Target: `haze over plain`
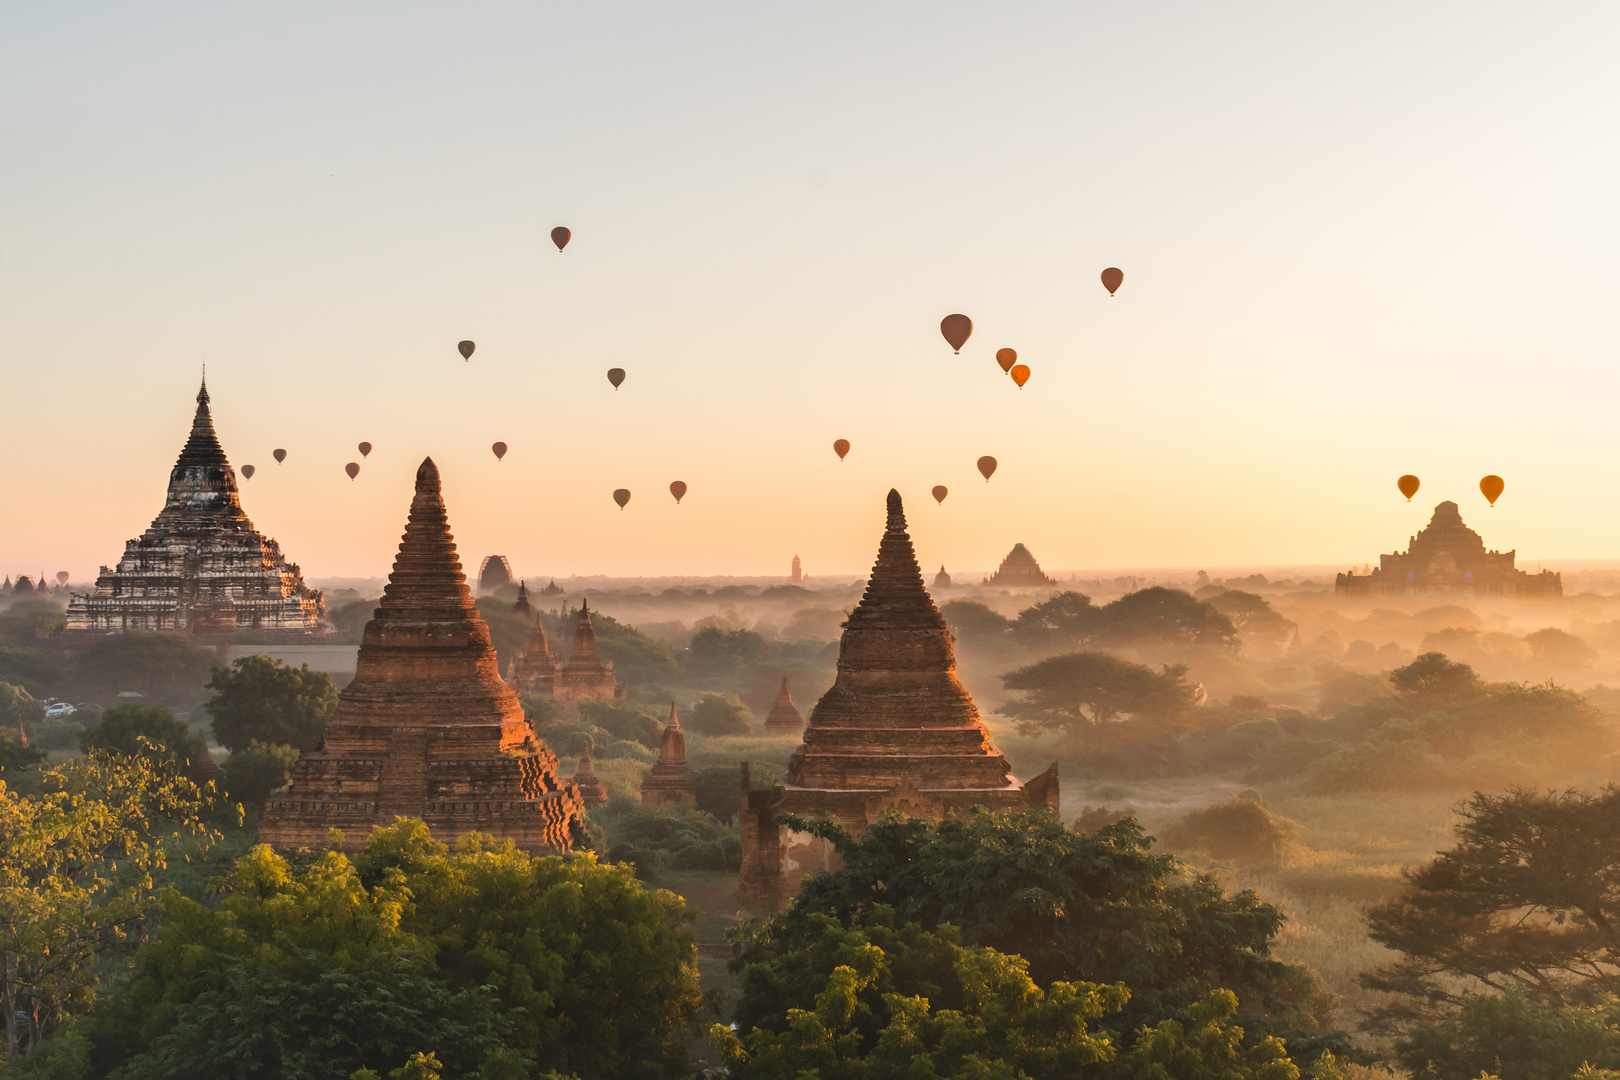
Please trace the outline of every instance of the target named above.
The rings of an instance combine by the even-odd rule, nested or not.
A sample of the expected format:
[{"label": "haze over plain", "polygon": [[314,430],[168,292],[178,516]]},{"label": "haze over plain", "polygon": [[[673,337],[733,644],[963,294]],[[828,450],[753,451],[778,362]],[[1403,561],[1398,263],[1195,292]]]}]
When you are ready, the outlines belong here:
[{"label": "haze over plain", "polygon": [[[435,456],[464,557],[495,551],[563,573],[776,573],[796,551],[812,574],[863,570],[884,491],[902,490],[925,562],[990,567],[1019,539],[1048,567],[1363,562],[1422,527],[1434,503],[1450,497],[1493,546],[1518,547],[1522,559],[1619,555],[1612,485],[1618,155],[1608,110],[1620,85],[1606,52],[1620,15],[1597,3],[1546,13],[1497,3],[1306,10],[1279,4],[1035,7],[990,13],[963,5],[758,7],[305,5],[253,11],[172,4],[12,10],[0,35],[0,356],[8,389],[0,558],[10,570],[69,569],[82,581],[150,521],[187,428],[204,359],[221,439],[234,464],[260,468],[242,494],[247,513],[313,576],[383,573],[396,543],[416,463]],[[974,317],[974,338],[954,357],[936,328],[954,310]],[[1035,374],[1019,391],[991,359],[1006,344]],[[1489,511],[1474,486],[1487,471],[1507,478],[1507,495]],[[376,445],[356,482],[342,472],[362,438]],[[1410,506],[1392,488],[1404,471],[1425,482]],[[1109,264],[1127,272],[1115,299],[1096,280]],[[973,469],[981,453],[1002,463],[989,485]],[[547,236],[560,223],[575,234],[560,256]],[[679,508],[665,490],[673,478],[692,485]],[[603,374],[616,365],[630,374],[616,393]]]}]

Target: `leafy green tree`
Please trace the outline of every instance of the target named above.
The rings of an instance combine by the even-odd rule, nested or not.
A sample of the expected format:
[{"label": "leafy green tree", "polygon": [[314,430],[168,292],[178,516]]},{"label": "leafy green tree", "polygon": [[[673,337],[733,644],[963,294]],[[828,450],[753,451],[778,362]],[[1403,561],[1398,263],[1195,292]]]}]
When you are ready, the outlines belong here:
[{"label": "leafy green tree", "polygon": [[1089,833],[1071,832],[1051,810],[994,814],[977,809],[964,818],[930,821],[887,816],[856,837],[834,823],[783,818],[791,827],[831,840],[843,861],[839,870],[806,879],[795,901],[748,936],[742,957],[743,993],[735,1015],[742,1027],[770,1026],[769,1018],[812,998],[779,959],[817,937],[815,916],[826,915],[851,928],[881,904],[893,908],[897,924],[916,922],[931,931],[947,923],[960,927],[963,942],[1023,956],[1035,981],[1125,982],[1133,991],[1123,1016],[1128,1028],[1156,1022],[1224,987],[1237,993],[1245,1025],[1257,1031],[1325,1030],[1331,1009],[1309,972],[1273,960],[1270,949],[1285,920],[1282,912],[1250,891],[1228,896],[1213,876],[1188,877],[1176,858],[1149,852],[1151,841],[1131,817]]},{"label": "leafy green tree", "polygon": [[1178,727],[1196,703],[1196,690],[1186,682],[1187,665],[1164,665],[1160,671],[1106,653],[1084,652],[1052,657],[1001,676],[1006,689],[1022,692],[1023,696],[1005,701],[997,711],[1019,721],[1021,730],[1053,729],[1077,732],[1133,717],[1169,727]]},{"label": "leafy green tree", "polygon": [[1295,623],[1276,612],[1268,601],[1256,594],[1238,590],[1226,590],[1208,598],[1207,603],[1227,618],[1239,635],[1274,645],[1288,640],[1297,627]]},{"label": "leafy green tree", "polygon": [[642,888],[628,868],[599,866],[591,854],[535,857],[473,834],[452,849],[432,840],[423,822],[402,819],[394,829],[378,829],[352,859],[332,850],[289,858],[261,846],[239,859],[223,903],[212,908],[169,893],[164,931],[136,954],[128,991],[92,1017],[93,1064],[102,1074],[123,1067],[130,1076],[346,1077],[362,1067],[386,1075],[412,1054],[435,1054],[447,1076],[513,1076],[551,1068],[594,1080],[685,1075],[685,1030],[701,1008],[688,917],[678,896]]},{"label": "leafy green tree", "polygon": [[1074,591],[1061,591],[1042,602],[1020,612],[1013,626],[1014,634],[1032,645],[1049,643],[1072,645],[1091,640],[1095,637],[1103,617],[1102,610],[1094,605],[1088,596]]},{"label": "leafy green tree", "polygon": [[50,599],[29,599],[15,601],[0,614],[0,638],[18,644],[26,644],[40,637],[50,635],[65,626],[66,608]]},{"label": "leafy green tree", "polygon": [[1452,661],[1440,652],[1428,652],[1417,657],[1412,663],[1391,672],[1389,678],[1399,702],[1417,715],[1435,711],[1454,712],[1481,699],[1485,692],[1485,684],[1469,665]]},{"label": "leafy green tree", "polygon": [[246,747],[232,754],[223,765],[226,792],[232,797],[250,805],[261,806],[273,792],[290,782],[293,767],[301,753],[296,747],[280,744],[265,744],[254,740]]},{"label": "leafy green tree", "polygon": [[602,729],[613,737],[654,749],[658,747],[663,726],[659,719],[646,707],[611,701],[581,701],[578,705],[580,722]]},{"label": "leafy green tree", "polygon": [[0,681],[0,770],[20,770],[45,759],[46,754],[38,747],[25,746],[18,734],[26,725],[32,727],[42,722],[44,709],[25,689]]},{"label": "leafy green tree", "polygon": [[64,664],[55,657],[30,644],[13,644],[0,640],[0,682],[7,682],[25,689],[36,698],[60,692],[66,669]]},{"label": "leafy green tree", "polygon": [[75,677],[87,697],[109,704],[116,704],[117,694],[127,691],[142,693],[151,701],[181,707],[192,701],[204,687],[217,660],[214,651],[196,644],[183,634],[131,632],[95,638],[81,650],[74,662]]},{"label": "leafy green tree", "polygon": [[940,610],[952,632],[965,641],[981,640],[1005,635],[1011,626],[1011,621],[980,602],[960,600],[953,600],[944,604]]},{"label": "leafy green tree", "polygon": [[1412,1022],[1431,1021],[1454,1014],[1472,994],[1521,987],[1527,998],[1551,1006],[1586,1004],[1620,992],[1620,788],[1611,785],[1598,792],[1475,794],[1460,810],[1459,844],[1408,874],[1400,897],[1367,913],[1371,939],[1401,954],[1400,960],[1362,976],[1362,985],[1400,997],[1370,1014],[1369,1027],[1386,1032]]},{"label": "leafy green tree", "polygon": [[206,755],[205,742],[163,706],[126,704],[105,711],[97,723],[80,730],[78,737],[81,748],[87,753],[93,750],[105,750],[129,756],[144,756],[184,763]]},{"label": "leafy green tree", "polygon": [[[617,799],[592,815],[606,830],[609,860],[614,863],[631,863],[642,880],[656,880],[666,870],[737,871],[741,865],[740,831],[735,825],[718,821],[705,811],[684,805],[647,805],[627,799]],[[737,776],[733,770],[734,790]]]},{"label": "leafy green tree", "polygon": [[1515,988],[1503,994],[1465,997],[1458,1013],[1436,1023],[1421,1025],[1396,1042],[1396,1058],[1415,1080],[1475,1080],[1485,1075],[1514,1080],[1572,1080],[1577,1077],[1599,1080],[1600,1073],[1585,1070],[1620,1070],[1620,998],[1608,995],[1588,1006],[1556,1006],[1541,1002]]},{"label": "leafy green tree", "polygon": [[725,630],[715,626],[707,626],[695,632],[691,638],[685,665],[693,675],[710,677],[730,675],[762,663],[769,649],[764,637],[754,631],[745,629]]},{"label": "leafy green tree", "polygon": [[92,748],[86,756],[42,771],[40,793],[24,796],[0,783],[0,1007],[4,1007],[8,1058],[34,1052],[64,1021],[88,1008],[95,986],[98,959],[136,944],[159,905],[153,878],[184,845],[204,851],[219,835],[204,823],[216,800],[179,773],[176,762],[142,754],[128,755]]},{"label": "leafy green tree", "polygon": [[705,766],[691,770],[691,778],[697,797],[697,807],[721,822],[728,822],[740,812],[740,771],[735,763]]},{"label": "leafy green tree", "polygon": [[723,695],[711,692],[705,694],[694,703],[690,717],[685,726],[697,733],[716,736],[746,734],[753,730],[753,714],[746,704],[735,694]]},{"label": "leafy green tree", "polygon": [[1557,628],[1549,627],[1526,635],[1525,641],[1533,658],[1538,662],[1552,668],[1573,671],[1588,667],[1598,659],[1598,653],[1582,639]]},{"label": "leafy green tree", "polygon": [[296,669],[262,653],[235,660],[230,668],[215,669],[208,685],[215,695],[204,705],[212,718],[212,726],[217,742],[234,753],[254,742],[289,745],[305,751],[320,747],[325,725],[337,708],[338,693],[328,673],[312,670],[305,664]]},{"label": "leafy green tree", "polygon": [[342,636],[353,642],[359,642],[365,626],[374,616],[380,599],[361,599],[346,603],[333,612],[330,617],[333,624]]},{"label": "leafy green tree", "polygon": [[1185,591],[1154,586],[1121,597],[1100,609],[1097,630],[1090,640],[1101,643],[1122,644],[1171,644],[1209,646],[1235,649],[1239,644],[1236,631],[1231,621],[1211,604],[1197,600]]}]

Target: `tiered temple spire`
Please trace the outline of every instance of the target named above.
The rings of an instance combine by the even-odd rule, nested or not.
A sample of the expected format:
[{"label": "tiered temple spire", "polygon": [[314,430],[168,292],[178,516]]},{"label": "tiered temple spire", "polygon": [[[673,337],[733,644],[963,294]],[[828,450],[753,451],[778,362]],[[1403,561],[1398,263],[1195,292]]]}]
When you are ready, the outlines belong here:
[{"label": "tiered temple spire", "polygon": [[658,760],[643,780],[641,790],[642,802],[650,804],[672,803],[696,805],[696,792],[689,774],[684,733],[681,727],[676,706],[672,701],[669,717],[661,737]]},{"label": "tiered temple spire", "polygon": [[764,723],[765,730],[770,734],[797,734],[803,730],[805,722],[790,693],[787,676],[783,676],[779,693],[768,713]]}]

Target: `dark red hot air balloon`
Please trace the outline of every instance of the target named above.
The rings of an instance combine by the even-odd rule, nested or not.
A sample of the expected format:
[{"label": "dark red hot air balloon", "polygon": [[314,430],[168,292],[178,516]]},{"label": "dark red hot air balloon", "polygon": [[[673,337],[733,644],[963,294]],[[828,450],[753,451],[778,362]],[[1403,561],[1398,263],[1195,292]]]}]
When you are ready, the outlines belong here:
[{"label": "dark red hot air balloon", "polygon": [[273,451],[273,456],[278,464],[283,462],[287,456],[287,451],[284,449],[278,448]]},{"label": "dark red hot air balloon", "polygon": [[474,342],[470,340],[463,340],[458,343],[457,349],[463,357],[464,361],[468,360],[475,350],[476,346]]},{"label": "dark red hot air balloon", "polygon": [[1002,348],[997,351],[996,355],[996,359],[1001,368],[1004,372],[1010,370],[1017,360],[1017,354],[1015,350],[1011,348]]},{"label": "dark red hot air balloon", "polygon": [[1103,270],[1100,276],[1102,282],[1112,297],[1123,282],[1123,272],[1117,268],[1111,267]]},{"label": "dark red hot air balloon", "polygon": [[615,367],[608,370],[607,378],[616,390],[625,381],[626,375],[624,369]]},{"label": "dark red hot air balloon", "polygon": [[980,458],[977,463],[978,469],[988,482],[991,477],[997,468],[997,462],[995,458],[987,455]]},{"label": "dark red hot air balloon", "polygon": [[952,314],[945,317],[940,324],[941,333],[955,352],[959,353],[962,346],[972,334],[972,320],[963,314]]},{"label": "dark red hot air balloon", "polygon": [[948,494],[948,488],[943,485],[937,485],[932,488],[932,493],[937,503],[943,503]]},{"label": "dark red hot air balloon", "polygon": [[352,482],[356,478],[360,470],[359,463],[350,462],[345,465],[345,470]]},{"label": "dark red hot air balloon", "polygon": [[833,444],[833,448],[841,461],[845,458],[851,447],[849,440],[845,439],[837,439]]},{"label": "dark red hot air balloon", "polygon": [[551,230],[550,236],[560,253],[566,247],[571,238],[571,231],[565,227],[559,226]]},{"label": "dark red hot air balloon", "polygon": [[497,441],[493,443],[491,448],[498,461],[504,458],[508,448],[504,442]]},{"label": "dark red hot air balloon", "polygon": [[247,464],[242,466],[241,471],[244,478],[250,480],[256,471],[255,466]]},{"label": "dark red hot air balloon", "polygon": [[368,456],[372,449],[372,444],[363,441],[358,444],[358,449],[363,458]]},{"label": "dark red hot air balloon", "polygon": [[678,505],[687,492],[688,488],[686,483],[677,479],[670,484],[669,489]]},{"label": "dark red hot air balloon", "polygon": [[613,498],[622,511],[631,499],[631,492],[627,489],[616,489],[613,493]]}]

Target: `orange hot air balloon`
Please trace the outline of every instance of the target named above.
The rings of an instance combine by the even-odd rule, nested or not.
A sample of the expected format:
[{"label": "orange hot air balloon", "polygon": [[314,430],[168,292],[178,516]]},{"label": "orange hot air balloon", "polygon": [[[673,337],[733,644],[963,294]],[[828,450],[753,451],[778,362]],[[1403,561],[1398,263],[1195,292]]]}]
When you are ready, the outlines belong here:
[{"label": "orange hot air balloon", "polygon": [[1101,274],[1101,281],[1112,297],[1123,282],[1123,272],[1117,268],[1111,267],[1103,270]]},{"label": "orange hot air balloon", "polygon": [[987,483],[997,468],[997,462],[995,458],[987,455],[978,459],[977,466]]},{"label": "orange hot air balloon", "polygon": [[550,236],[560,253],[565,248],[571,238],[571,231],[565,227],[559,226],[551,230]]},{"label": "orange hot air balloon", "polygon": [[476,347],[474,342],[470,340],[463,340],[458,343],[458,350],[465,360],[469,360]]},{"label": "orange hot air balloon", "polygon": [[1500,477],[1493,474],[1482,478],[1479,484],[1479,488],[1493,508],[1496,500],[1502,495],[1505,488],[1505,481]]},{"label": "orange hot air balloon", "polygon": [[959,353],[962,346],[972,334],[972,320],[963,314],[951,314],[944,318],[940,325],[941,333],[955,352]]},{"label": "orange hot air balloon", "polygon": [[678,505],[687,492],[688,488],[685,482],[677,480],[670,484],[669,489]]},{"label": "orange hot air balloon", "polygon": [[1397,485],[1399,492],[1405,496],[1409,503],[1420,487],[1420,479],[1416,476],[1409,473],[1398,478]]},{"label": "orange hot air balloon", "polygon": [[1028,380],[1030,376],[1030,368],[1026,365],[1019,364],[1013,367],[1009,373],[1014,382],[1021,388]]},{"label": "orange hot air balloon", "polygon": [[278,464],[283,462],[287,456],[287,450],[278,448],[273,451],[273,456]]},{"label": "orange hot air balloon", "polygon": [[845,458],[851,447],[849,440],[845,439],[837,439],[833,444],[833,448],[841,461]]},{"label": "orange hot air balloon", "polygon": [[622,511],[631,499],[631,492],[627,489],[616,489],[613,493],[613,499],[617,503]]},{"label": "orange hot air balloon", "polygon": [[255,466],[248,464],[242,466],[241,471],[245,479],[250,480],[254,474],[256,470]]},{"label": "orange hot air balloon", "polygon": [[932,493],[937,503],[943,503],[948,494],[948,488],[943,485],[937,485],[932,488]]},{"label": "orange hot air balloon", "polygon": [[498,461],[504,458],[508,448],[504,442],[497,441],[493,443],[491,448]]},{"label": "orange hot air balloon", "polygon": [[363,458],[368,456],[372,449],[372,445],[368,442],[362,442],[358,444],[358,449]]},{"label": "orange hot air balloon", "polygon": [[352,482],[356,478],[360,470],[359,464],[351,462],[346,464],[345,470]]},{"label": "orange hot air balloon", "polygon": [[1004,372],[1009,371],[1016,362],[1017,358],[1017,354],[1015,350],[1011,348],[1002,348],[997,351],[996,356],[996,360]]},{"label": "orange hot air balloon", "polygon": [[607,377],[616,390],[625,380],[626,374],[624,369],[615,367],[608,370]]}]

